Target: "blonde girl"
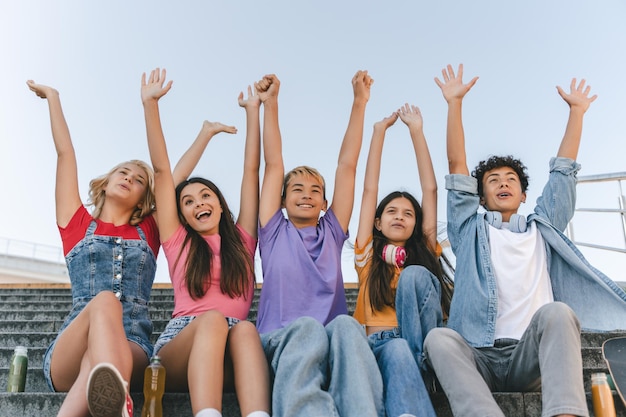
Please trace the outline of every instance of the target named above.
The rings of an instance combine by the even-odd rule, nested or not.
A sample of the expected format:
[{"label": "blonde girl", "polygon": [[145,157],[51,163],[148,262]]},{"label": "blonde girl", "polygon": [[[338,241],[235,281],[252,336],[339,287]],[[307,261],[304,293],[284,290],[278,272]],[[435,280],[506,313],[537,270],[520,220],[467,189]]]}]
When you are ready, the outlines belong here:
[{"label": "blonde girl", "polygon": [[117,165],[109,173],[91,181],[89,195],[94,208],[91,214],[85,208],[79,194],[76,157],[57,90],[30,80],[26,84],[38,96],[48,101],[52,133],[57,155],[56,188],[56,219],[63,242],[63,248],[71,282],[73,306],[58,335],[46,351],[44,358],[44,374],[51,390],[68,392],[57,416],[132,416],[133,408],[128,382],[141,383],[144,369],[152,352],[150,340],[152,324],[149,318],[148,303],[154,278],[159,244],[158,228],[152,215],[154,204],[152,169],[142,161],[132,160]]}]

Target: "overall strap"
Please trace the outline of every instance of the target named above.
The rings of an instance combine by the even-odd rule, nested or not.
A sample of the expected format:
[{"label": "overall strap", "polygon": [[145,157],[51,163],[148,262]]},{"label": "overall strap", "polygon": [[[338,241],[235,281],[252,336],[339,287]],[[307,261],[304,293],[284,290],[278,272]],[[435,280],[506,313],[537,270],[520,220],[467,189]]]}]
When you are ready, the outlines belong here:
[{"label": "overall strap", "polygon": [[85,234],[85,236],[93,236],[97,227],[97,223],[95,219],[92,219],[87,230]]},{"label": "overall strap", "polygon": [[142,240],[147,242],[146,236],[145,235],[143,231],[139,225],[138,225],[136,226],[135,226],[139,235]]}]

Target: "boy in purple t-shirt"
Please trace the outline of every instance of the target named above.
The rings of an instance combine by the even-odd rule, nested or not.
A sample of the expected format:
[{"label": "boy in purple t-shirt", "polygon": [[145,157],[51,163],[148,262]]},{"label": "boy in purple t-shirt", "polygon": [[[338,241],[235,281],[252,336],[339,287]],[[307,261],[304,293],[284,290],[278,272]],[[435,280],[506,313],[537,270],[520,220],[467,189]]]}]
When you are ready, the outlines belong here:
[{"label": "boy in purple t-shirt", "polygon": [[335,179],[335,198],[327,209],[324,180],[317,170],[305,166],[297,167],[284,176],[281,139],[278,121],[278,94],[280,82],[275,75],[267,75],[255,85],[264,107],[263,139],[265,168],[260,200],[259,223],[259,247],[263,268],[263,283],[257,323],[266,355],[273,371],[273,415],[290,417],[320,415],[361,416],[384,416],[382,400],[382,382],[375,359],[368,346],[364,331],[355,319],[348,316],[341,272],[341,250],[345,240],[353,207],[356,167],[362,141],[365,108],[373,81],[366,71],[358,71],[352,80],[354,99],[348,127],[341,148]]}]

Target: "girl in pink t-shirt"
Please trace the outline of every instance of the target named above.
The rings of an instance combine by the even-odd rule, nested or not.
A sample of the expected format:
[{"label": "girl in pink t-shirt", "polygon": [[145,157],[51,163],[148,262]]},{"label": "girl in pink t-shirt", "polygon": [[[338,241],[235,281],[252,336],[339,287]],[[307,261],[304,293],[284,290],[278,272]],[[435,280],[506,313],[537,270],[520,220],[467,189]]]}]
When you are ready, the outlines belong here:
[{"label": "girl in pink t-shirt", "polygon": [[[259,336],[254,325],[246,319],[253,296],[254,284],[254,252],[256,244],[259,200],[260,133],[259,118],[259,98],[248,87],[248,99],[239,94],[239,104],[246,109],[247,123],[244,169],[241,191],[240,211],[236,224],[221,191],[210,181],[199,178],[191,178],[175,187],[159,116],[158,100],[170,90],[172,81],[165,84],[165,70],[156,69],[151,72],[148,81],[143,74],[141,94],[144,107],[149,150],[155,173],[156,214],[161,238],[168,261],[175,294],[174,316],[155,345],[155,349],[167,370],[166,390],[173,391],[189,390],[193,414],[197,417],[221,416],[222,394],[225,386],[236,390],[242,415],[256,417],[269,416],[269,371]],[[199,136],[188,152],[195,156],[185,161],[196,164],[211,137],[220,132],[235,133],[236,128],[205,121]]]}]

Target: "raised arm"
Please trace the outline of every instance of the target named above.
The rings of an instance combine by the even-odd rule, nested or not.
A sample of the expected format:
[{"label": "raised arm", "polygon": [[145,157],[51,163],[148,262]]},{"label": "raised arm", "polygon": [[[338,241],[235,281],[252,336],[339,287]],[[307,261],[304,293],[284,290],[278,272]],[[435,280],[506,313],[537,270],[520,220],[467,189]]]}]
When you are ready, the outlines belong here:
[{"label": "raised arm", "polygon": [[65,228],[76,211],[82,204],[79,193],[77,171],[77,162],[68,127],[63,112],[58,91],[48,86],[37,84],[32,80],[28,80],[27,85],[37,96],[48,101],[52,134],[57,156],[56,184],[55,189],[56,219],[58,226]]},{"label": "raised arm", "polygon": [[356,168],[362,143],[365,108],[370,96],[370,90],[373,80],[366,71],[357,71],[352,80],[354,99],[347,129],[345,133],[339,155],[337,169],[335,175],[335,185],[331,207],[344,231],[348,230],[349,223],[353,208],[354,199]]},{"label": "raised arm", "polygon": [[583,78],[576,87],[576,78],[573,78],[570,85],[570,92],[568,95],[561,87],[557,86],[557,90],[559,94],[566,102],[570,108],[569,116],[565,132],[558,151],[557,156],[576,160],[578,153],[582,133],[583,117],[592,102],[596,100],[597,94],[589,98],[590,86],[585,86],[585,81]]},{"label": "raised arm", "polygon": [[423,131],[423,119],[419,108],[405,104],[398,112],[400,119],[408,126],[415,153],[422,194],[422,208],[423,214],[422,225],[423,233],[427,241],[428,246],[434,251],[437,244],[437,184],[433,166],[426,140]]},{"label": "raised arm", "polygon": [[366,166],[362,199],[356,240],[359,245],[363,245],[371,237],[374,224],[377,204],[381,161],[384,140],[387,129],[395,123],[398,118],[397,111],[389,116],[374,124],[372,138],[370,145]]},{"label": "raised arm", "polygon": [[155,217],[158,223],[161,241],[166,241],[176,230],[180,223],[178,219],[174,180],[171,171],[169,158],[160,119],[158,100],[170,90],[172,81],[164,85],[166,77],[166,71],[157,69],[151,71],[148,81],[145,72],[142,76],[141,85],[141,98],[143,103],[149,152],[155,175],[155,192],[156,206]]},{"label": "raised arm", "polygon": [[258,232],[259,198],[259,179],[260,157],[260,124],[259,115],[260,99],[255,90],[248,86],[248,98],[244,99],[243,92],[238,96],[238,104],[246,110],[246,139],[244,155],[244,168],[241,188],[240,203],[240,209],[237,221],[251,236],[256,237]]},{"label": "raised arm", "polygon": [[463,72],[463,65],[459,64],[457,75],[456,76],[451,64],[442,70],[443,82],[436,77],[435,82],[441,89],[444,97],[448,104],[447,133],[447,150],[449,169],[450,174],[460,174],[469,175],[466,158],[464,131],[462,121],[462,101],[466,93],[471,89],[478,79],[478,77],[474,77],[469,83],[463,84],[462,80]]},{"label": "raised arm", "polygon": [[174,184],[177,185],[185,180],[190,176],[197,165],[209,142],[213,137],[219,133],[223,132],[232,134],[237,133],[237,129],[233,126],[228,126],[218,122],[212,122],[205,120],[195,140],[185,153],[180,158],[173,171]]},{"label": "raised arm", "polygon": [[282,153],[282,142],[278,119],[278,94],[280,85],[280,81],[274,74],[264,76],[258,83],[255,83],[255,88],[262,103],[264,108],[263,145],[265,164],[265,168],[260,197],[259,216],[259,223],[262,228],[281,207],[282,201],[281,195],[284,172],[284,167]]}]

